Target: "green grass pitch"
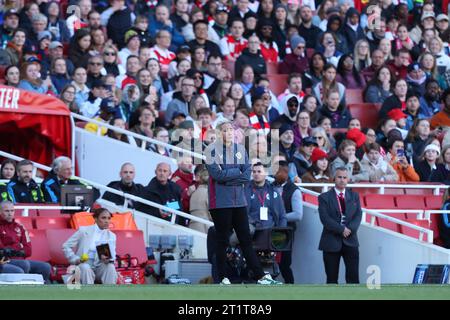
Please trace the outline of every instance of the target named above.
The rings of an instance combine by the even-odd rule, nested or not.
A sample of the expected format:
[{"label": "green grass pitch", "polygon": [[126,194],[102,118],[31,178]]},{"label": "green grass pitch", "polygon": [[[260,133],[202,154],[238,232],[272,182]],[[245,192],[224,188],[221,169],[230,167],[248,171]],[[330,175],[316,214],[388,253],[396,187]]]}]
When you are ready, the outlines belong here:
[{"label": "green grass pitch", "polygon": [[450,299],[450,285],[384,285],[379,289],[369,290],[365,285],[291,285],[273,286],[239,285],[224,286],[214,285],[137,285],[107,286],[96,285],[92,286],[83,286],[78,290],[69,290],[65,285],[37,286],[30,286],[2,285],[0,289],[0,300],[22,299],[69,300],[91,300],[100,299],[125,300],[129,299],[136,300],[140,299],[159,300],[226,300],[282,300],[339,299],[377,300],[382,299]]}]

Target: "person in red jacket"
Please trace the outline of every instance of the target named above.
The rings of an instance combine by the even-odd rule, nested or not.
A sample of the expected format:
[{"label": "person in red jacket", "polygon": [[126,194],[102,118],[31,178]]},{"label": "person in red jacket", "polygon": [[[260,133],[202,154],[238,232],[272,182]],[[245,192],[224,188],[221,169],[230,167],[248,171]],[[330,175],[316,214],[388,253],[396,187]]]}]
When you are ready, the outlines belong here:
[{"label": "person in red jacket", "polygon": [[184,212],[189,212],[189,206],[190,196],[195,189],[195,185],[193,171],[193,162],[192,157],[188,156],[184,156],[178,159],[178,169],[172,174],[171,181],[175,183],[182,189],[181,200],[182,204],[182,208]]},{"label": "person in red jacket", "polygon": [[48,263],[39,261],[25,260],[32,255],[31,241],[27,231],[22,224],[15,221],[14,217],[15,211],[13,202],[5,201],[0,204],[0,250],[10,249],[20,253],[16,256],[10,257],[0,257],[1,261],[0,268],[0,273],[27,273],[40,274],[43,276],[45,283],[50,283],[50,277],[51,267]]},{"label": "person in red jacket", "polygon": [[292,53],[286,55],[283,61],[279,65],[279,72],[283,74],[300,73],[304,73],[308,69],[309,65],[308,59],[306,55],[305,46],[306,48],[306,42],[304,38],[297,35],[291,37],[290,43],[292,49]]}]

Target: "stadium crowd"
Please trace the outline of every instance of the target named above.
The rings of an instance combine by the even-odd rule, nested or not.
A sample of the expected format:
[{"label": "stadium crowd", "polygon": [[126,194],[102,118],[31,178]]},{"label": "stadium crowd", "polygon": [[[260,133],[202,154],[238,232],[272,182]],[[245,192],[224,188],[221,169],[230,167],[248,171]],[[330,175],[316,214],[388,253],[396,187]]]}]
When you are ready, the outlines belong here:
[{"label": "stadium crowd", "polygon": [[[284,187],[288,192],[281,209],[272,208],[275,218],[269,222],[294,223],[302,217],[298,203],[301,197],[292,182],[331,182],[338,168],[347,167],[349,182],[435,182],[450,185],[450,32],[446,1],[346,0],[275,0],[197,1],[180,0],[38,1],[24,3],[7,0],[0,15],[0,65],[5,66],[5,84],[34,92],[52,95],[62,100],[72,112],[169,144],[200,153],[218,139],[216,130],[224,123],[231,123],[234,130],[234,143],[245,146],[252,164],[253,182],[260,188],[272,188],[272,184],[264,185],[266,175],[272,176],[280,197]],[[139,146],[145,143],[148,150],[177,159],[178,169],[172,173],[168,163],[158,163],[154,178],[145,186],[134,183],[134,166],[127,162],[120,170],[120,181],[111,182],[108,186],[211,220],[208,209],[208,171],[205,165],[196,163],[192,157],[163,145],[150,143],[121,134],[93,122],[77,123],[91,132]],[[0,185],[1,199],[28,203],[59,202],[60,184],[81,183],[71,180],[72,166],[69,158],[58,158],[53,165],[53,171],[40,186],[31,179],[32,163],[24,161],[16,165],[8,160],[2,164],[0,179],[12,180]],[[377,126],[365,127],[351,114],[346,93],[357,88],[361,94],[361,108],[377,108]],[[131,202],[127,205],[166,220],[172,219],[170,213]],[[204,225],[180,218],[178,223],[206,233]],[[126,200],[107,192],[103,197],[118,204]],[[283,85],[284,92],[277,96],[272,89]],[[67,10],[69,5],[76,5],[78,10]],[[284,278],[292,278],[286,270]],[[251,205],[247,213],[252,217]]]}]

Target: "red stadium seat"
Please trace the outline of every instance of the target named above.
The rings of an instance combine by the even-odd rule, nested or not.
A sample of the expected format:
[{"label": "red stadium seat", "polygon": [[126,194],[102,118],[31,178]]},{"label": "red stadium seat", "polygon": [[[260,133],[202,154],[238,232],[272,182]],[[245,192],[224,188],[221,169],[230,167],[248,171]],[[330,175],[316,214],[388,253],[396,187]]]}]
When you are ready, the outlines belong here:
[{"label": "red stadium seat", "polygon": [[145,243],[143,233],[141,230],[131,230],[127,231],[121,230],[119,231],[114,231],[117,237],[116,244],[116,254],[120,256],[126,255],[128,254],[132,257],[136,257],[141,265],[147,261],[147,255]]},{"label": "red stadium seat", "polygon": [[395,201],[396,199],[396,204],[398,209],[414,209],[421,210],[425,209],[425,203],[424,198],[423,196],[409,195],[404,195],[402,196],[396,196]]},{"label": "red stadium seat", "polygon": [[360,203],[361,207],[365,208],[366,206],[364,195],[363,193],[358,193],[359,195]]},{"label": "red stadium seat", "polygon": [[266,74],[267,76],[272,75],[277,75],[279,74],[278,69],[278,63],[274,62],[266,62],[266,68],[267,72]]},{"label": "red stadium seat", "polygon": [[345,101],[347,105],[352,104],[361,104],[364,102],[363,99],[363,90],[361,89],[347,89],[345,92]]},{"label": "red stadium seat", "polygon": [[313,48],[306,48],[306,55],[309,61],[309,58],[310,60],[312,56],[315,52],[315,49]]},{"label": "red stadium seat", "polygon": [[229,71],[231,75],[233,80],[235,79],[235,61],[228,60],[224,60],[223,65],[224,68]]},{"label": "red stadium seat", "polygon": [[50,255],[48,241],[47,236],[45,230],[29,230],[28,234],[31,240],[32,250],[32,255],[27,259],[32,260],[43,261],[47,262],[50,261]]},{"label": "red stadium seat", "polygon": [[433,241],[435,244],[442,245],[442,239],[441,241],[440,237],[439,222],[440,224],[441,215],[439,214],[431,214],[430,217],[430,229],[433,230]]},{"label": "red stadium seat", "polygon": [[[377,218],[379,226],[385,229],[387,229],[396,232],[400,232],[399,224],[396,223],[379,217]],[[400,218],[398,214],[394,214],[384,213],[386,215],[395,218],[399,219]]]},{"label": "red stadium seat", "polygon": [[47,230],[50,229],[64,229],[69,228],[69,225],[70,217],[36,217],[36,225],[37,229]]},{"label": "red stadium seat", "polygon": [[429,195],[425,197],[426,210],[440,210],[442,206],[443,202],[442,197],[443,196]]},{"label": "red stadium seat", "polygon": [[433,195],[433,189],[408,188],[405,188],[405,194],[410,195]]},{"label": "red stadium seat", "polygon": [[58,209],[39,209],[38,211],[38,215],[41,217],[60,217],[61,215],[61,211]]},{"label": "red stadium seat", "polygon": [[277,96],[281,94],[287,89],[288,85],[287,83],[288,75],[280,74],[267,74],[267,77],[269,81],[269,87],[272,92]]},{"label": "red stadium seat", "polygon": [[50,260],[52,264],[57,265],[68,265],[69,263],[65,257],[62,248],[63,243],[67,241],[76,231],[72,229],[50,229],[46,230],[50,255]]},{"label": "red stadium seat", "polygon": [[[415,238],[415,239],[419,239],[420,232],[407,226],[401,224],[400,229],[401,233],[408,236]],[[408,219],[407,222],[425,228],[429,229],[430,227],[429,221],[426,220]],[[427,237],[424,233],[423,240],[423,241],[427,241]]]},{"label": "red stadium seat", "polygon": [[[361,123],[361,127],[377,128],[378,122],[378,115],[380,108],[380,104],[362,103],[350,103],[346,101],[350,112],[353,118],[359,119]],[[350,96],[346,93],[346,99]],[[352,91],[353,90],[348,90],[345,92]]]},{"label": "red stadium seat", "polygon": [[369,195],[365,196],[365,198],[366,208],[375,209],[394,209],[395,207],[394,195],[388,195],[372,194],[374,195]]},{"label": "red stadium seat", "polygon": [[29,231],[30,230],[35,229],[33,221],[34,218],[32,217],[27,217],[17,216],[13,218],[16,220],[14,221],[23,225],[25,229]]}]

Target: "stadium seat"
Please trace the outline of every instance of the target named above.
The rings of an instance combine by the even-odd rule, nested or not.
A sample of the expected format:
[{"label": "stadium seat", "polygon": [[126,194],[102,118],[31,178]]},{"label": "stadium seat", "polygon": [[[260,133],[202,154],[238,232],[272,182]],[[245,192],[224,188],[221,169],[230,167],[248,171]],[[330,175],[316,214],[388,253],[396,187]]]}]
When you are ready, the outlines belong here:
[{"label": "stadium seat", "polygon": [[433,189],[429,189],[411,188],[405,188],[405,194],[409,195],[433,195]]},{"label": "stadium seat", "polygon": [[345,92],[345,101],[347,105],[352,104],[363,104],[363,90],[361,89],[347,89]]},{"label": "stadium seat", "polygon": [[31,241],[32,249],[32,255],[27,259],[32,260],[43,261],[47,262],[50,261],[50,257],[49,246],[47,236],[45,230],[29,230],[28,233]]},{"label": "stadium seat", "polygon": [[39,229],[45,230],[52,229],[64,229],[69,228],[69,225],[70,217],[36,217],[36,228]]},{"label": "stadium seat", "polygon": [[68,262],[64,255],[62,248],[63,243],[69,239],[76,231],[72,229],[50,229],[46,231],[47,236],[50,255],[50,260],[53,265],[68,265]]},{"label": "stadium seat", "polygon": [[147,254],[146,249],[143,232],[140,230],[132,230],[126,231],[122,230],[114,231],[117,237],[116,244],[116,254],[120,256],[129,255],[138,259],[140,265],[147,261]]},{"label": "stadium seat", "polygon": [[394,209],[395,207],[394,195],[388,195],[372,194],[374,195],[369,195],[365,196],[365,200],[366,208],[375,209]]},{"label": "stadium seat", "polygon": [[[419,239],[420,232],[407,226],[401,224],[400,229],[401,233],[408,236],[415,238],[415,239]],[[412,219],[408,219],[407,222],[425,228],[429,229],[430,227],[429,221],[425,220]],[[428,235],[424,234],[423,239],[423,241],[427,241],[427,236]]]},{"label": "stadium seat", "polygon": [[425,197],[426,210],[440,210],[442,206],[443,202],[442,197],[443,196],[429,195]]},{"label": "stadium seat", "polygon": [[268,74],[267,77],[269,81],[269,87],[272,92],[277,96],[281,94],[287,89],[288,85],[287,83],[288,75],[280,74]]},{"label": "stadium seat", "polygon": [[307,202],[311,204],[318,205],[318,197],[315,196],[310,194],[304,193],[303,196],[303,201]]},{"label": "stadium seat", "polygon": [[441,217],[441,215],[439,214],[431,214],[430,217],[430,229],[433,230],[433,243],[440,245],[442,245],[442,241],[440,238],[439,221]]},{"label": "stadium seat", "polygon": [[235,79],[235,61],[228,60],[224,60],[223,65],[224,68],[229,71],[233,80]]},{"label": "stadium seat", "polygon": [[[379,226],[385,229],[387,229],[396,232],[400,232],[399,224],[396,223],[379,217],[377,217],[378,223]],[[384,213],[386,215],[395,218],[399,219],[399,215],[398,214],[394,214]]]},{"label": "stadium seat", "polygon": [[61,211],[58,209],[39,209],[38,212],[38,216],[41,217],[60,217],[61,215]]},{"label": "stadium seat", "polygon": [[424,198],[423,196],[415,195],[405,195],[401,196],[397,196],[395,197],[396,205],[398,209],[416,209],[421,210],[425,209],[425,203]]},{"label": "stadium seat", "polygon": [[33,221],[34,218],[32,217],[26,217],[18,216],[13,218],[16,220],[14,221],[23,225],[25,229],[29,231],[30,230],[35,229]]},{"label": "stadium seat", "polygon": [[[28,216],[30,217],[34,217],[38,216],[38,210],[36,209],[28,209]],[[15,215],[16,217],[23,216],[24,212],[23,214],[24,209],[16,209],[16,213]],[[21,203],[16,205],[20,206],[35,206],[38,204],[32,203]]]},{"label": "stadium seat", "polygon": [[[380,104],[362,103],[350,103],[346,101],[350,112],[353,118],[356,118],[360,120],[362,128],[367,127],[376,129],[378,125],[378,115],[380,108]],[[348,94],[348,92],[353,90],[347,90],[346,99],[350,99],[348,98],[352,96]]]},{"label": "stadium seat", "polygon": [[279,74],[278,69],[278,63],[274,62],[266,62],[266,70],[267,70],[266,74],[267,76],[272,75],[277,75]]},{"label": "stadium seat", "polygon": [[361,207],[365,208],[366,207],[365,198],[363,193],[359,193],[358,191],[360,202]]},{"label": "stadium seat", "polygon": [[306,48],[306,55],[309,60],[315,52],[315,49],[313,48]]},{"label": "stadium seat", "polygon": [[[124,212],[122,213],[114,213],[109,226],[110,230],[114,231],[117,230],[136,230],[138,229],[131,212]],[[82,226],[88,226],[94,224],[94,219],[91,212],[79,212],[71,216],[70,225],[74,229],[78,229]]]}]

